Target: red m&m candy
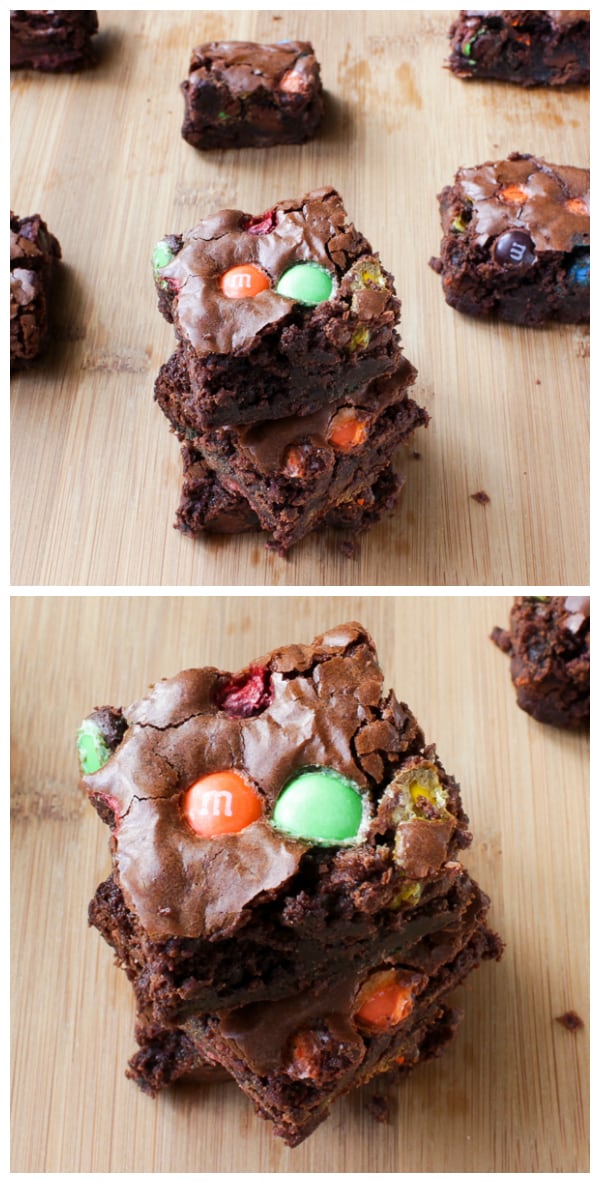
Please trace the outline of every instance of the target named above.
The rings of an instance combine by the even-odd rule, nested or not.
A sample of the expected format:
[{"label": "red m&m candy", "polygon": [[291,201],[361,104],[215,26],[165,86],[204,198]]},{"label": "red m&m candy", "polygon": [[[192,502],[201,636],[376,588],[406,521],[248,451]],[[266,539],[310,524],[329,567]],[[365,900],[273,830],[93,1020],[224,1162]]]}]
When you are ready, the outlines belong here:
[{"label": "red m&m candy", "polygon": [[183,815],[195,833],[203,837],[209,837],[240,832],[261,816],[263,809],[261,800],[250,784],[236,770],[230,769],[203,776],[186,791],[182,803]]},{"label": "red m&m candy", "polygon": [[236,266],[223,273],[219,281],[222,292],[227,298],[234,299],[253,297],[271,286],[269,277],[256,265],[249,263]]}]

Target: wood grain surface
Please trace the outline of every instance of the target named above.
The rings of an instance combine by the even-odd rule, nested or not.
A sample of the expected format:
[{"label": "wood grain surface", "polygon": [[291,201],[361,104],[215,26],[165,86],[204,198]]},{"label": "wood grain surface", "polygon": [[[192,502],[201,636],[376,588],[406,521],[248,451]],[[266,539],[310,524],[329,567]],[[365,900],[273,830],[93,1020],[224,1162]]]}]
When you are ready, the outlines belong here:
[{"label": "wood grain surface", "polygon": [[[57,298],[58,338],[44,361],[12,382],[12,585],[212,586],[217,585],[508,585],[588,583],[588,332],[582,327],[555,326],[540,330],[477,323],[450,310],[443,301],[440,280],[427,266],[441,241],[436,195],[460,166],[503,157],[512,150],[531,151],[553,162],[586,165],[589,152],[588,92],[530,91],[494,83],[462,83],[443,68],[451,13],[440,11],[208,12],[100,11],[102,64],[93,72],[74,76],[12,75],[12,206],[21,216],[39,210],[61,242],[65,263]],[[420,371],[415,395],[432,414],[432,424],[414,441],[421,458],[404,457],[407,484],[397,512],[362,540],[355,560],[344,558],[335,533],[308,538],[286,561],[266,551],[262,535],[191,541],[172,529],[181,480],[178,447],[152,397],[154,376],[173,348],[174,333],[157,312],[149,263],[153,245],[166,232],[182,232],[216,209],[232,206],[258,213],[277,201],[325,184],[338,186],[350,215],[395,275],[403,305],[401,330],[406,353]],[[195,43],[218,38],[273,40],[298,37],[314,40],[330,102],[322,136],[305,146],[199,154],[180,138],[183,103],[178,89]],[[482,490],[491,498],[485,506],[471,498]]]},{"label": "wood grain surface", "polygon": [[[284,597],[18,597],[13,600],[12,641],[13,826],[12,907],[13,1171],[20,1172],[571,1172],[588,1170],[588,739],[537,724],[517,708],[506,657],[487,639],[492,626],[508,621],[508,597],[364,597],[342,594],[330,598]],[[288,1151],[234,1085],[172,1088],[153,1102],[123,1076],[127,1060],[135,1049],[133,996],[124,974],[113,966],[110,950],[86,923],[87,902],[109,870],[108,832],[79,791],[73,736],[82,716],[98,704],[126,705],[144,693],[149,683],[191,665],[212,664],[234,671],[277,644],[304,640],[347,619],[360,619],[376,640],[388,684],[413,709],[448,770],[459,779],[474,838],[464,860],[493,900],[490,919],[507,944],[502,962],[483,966],[455,996],[466,1015],[455,1042],[440,1060],[425,1065],[399,1087],[375,1082],[337,1104],[329,1120],[301,1147]],[[378,1124],[367,1110],[373,1092],[388,1097],[390,1123]],[[583,1017],[585,1028],[572,1034],[555,1020],[570,1008]]]}]

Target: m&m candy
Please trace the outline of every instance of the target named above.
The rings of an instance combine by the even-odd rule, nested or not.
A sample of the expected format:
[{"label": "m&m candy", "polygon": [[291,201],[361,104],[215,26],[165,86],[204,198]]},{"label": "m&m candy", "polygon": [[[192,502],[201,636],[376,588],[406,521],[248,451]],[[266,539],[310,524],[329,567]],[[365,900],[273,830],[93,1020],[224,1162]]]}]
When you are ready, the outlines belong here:
[{"label": "m&m candy", "polygon": [[81,770],[85,774],[92,774],[102,768],[109,759],[111,752],[99,727],[91,719],[85,719],[78,731],[76,741]]},{"label": "m&m candy", "polygon": [[526,191],[517,184],[509,184],[499,190],[497,195],[500,201],[510,204],[524,204],[528,199],[528,195]]},{"label": "m&m candy", "polygon": [[529,235],[525,231],[515,230],[505,232],[499,236],[495,244],[494,253],[495,260],[503,266],[531,265],[535,259],[535,246]]},{"label": "m&m candy", "polygon": [[342,407],[334,416],[330,422],[327,434],[327,441],[340,452],[348,452],[364,443],[368,435],[366,422],[358,416],[354,407]]},{"label": "m&m candy", "polygon": [[568,199],[565,203],[565,208],[571,213],[576,215],[585,216],[589,215],[589,207],[586,200],[580,196]]},{"label": "m&m candy", "polygon": [[254,297],[271,286],[269,277],[257,266],[249,263],[236,266],[230,269],[221,275],[219,282],[221,290],[227,298],[236,299]]},{"label": "m&m candy", "polygon": [[568,271],[567,276],[569,282],[582,287],[588,287],[590,284],[590,253],[586,250],[576,255]]},{"label": "m&m candy", "polygon": [[357,837],[363,818],[363,802],[358,787],[354,782],[332,769],[324,767],[318,767],[301,772],[290,780],[284,788],[275,805],[272,821],[274,826],[292,836],[327,845],[335,845]]},{"label": "m&m candy", "polygon": [[262,802],[252,786],[234,768],[204,775],[185,792],[182,802],[182,811],[186,820],[195,833],[203,837],[211,837],[219,835],[238,833],[260,818],[263,810]]},{"label": "m&m candy", "polygon": [[363,985],[358,994],[354,1019],[361,1025],[378,1030],[391,1029],[409,1016],[413,1008],[414,980],[393,969],[376,972],[371,975]]},{"label": "m&m candy", "polygon": [[329,272],[316,263],[310,261],[293,265],[280,278],[276,286],[276,292],[280,295],[303,304],[313,306],[329,299],[333,291],[333,279]]},{"label": "m&m candy", "polygon": [[152,257],[152,266],[155,278],[161,269],[167,266],[173,260],[174,255],[168,244],[165,240],[161,240],[155,246]]}]

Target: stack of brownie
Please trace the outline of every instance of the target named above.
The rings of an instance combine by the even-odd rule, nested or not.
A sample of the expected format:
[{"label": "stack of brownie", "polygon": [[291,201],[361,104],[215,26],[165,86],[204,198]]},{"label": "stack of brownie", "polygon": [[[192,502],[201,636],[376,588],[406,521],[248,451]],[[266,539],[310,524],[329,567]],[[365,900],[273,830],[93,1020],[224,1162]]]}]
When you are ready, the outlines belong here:
[{"label": "stack of brownie", "polygon": [[97,59],[92,38],[99,30],[96,10],[11,10],[10,15],[10,69],[30,69],[53,73],[74,73],[94,65]]},{"label": "stack of brownie", "polygon": [[339,193],[325,187],[295,201],[282,201],[257,218],[237,210],[220,211],[184,235],[165,237],[154,250],[153,267],[161,312],[175,327],[179,348],[159,372],[154,395],[182,444],[184,487],[177,525],[189,534],[212,528],[269,530],[274,548],[283,553],[310,531],[326,524],[365,529],[394,502],[402,482],[393,469],[394,454],[429,417],[406,393],[417,373],[403,355],[396,332],[400,310],[392,279],[365,238],[348,220]]},{"label": "stack of brownie", "polygon": [[151,1096],[174,1081],[232,1077],[289,1146],[297,1145],[326,1118],[333,1100],[382,1073],[404,1074],[443,1049],[460,1021],[449,994],[482,960],[500,957],[503,943],[486,924],[489,901],[459,860],[471,839],[457,784],[443,767],[409,708],[383,689],[383,677],[372,640],[362,626],[352,622],[329,631],[309,645],[294,644],[270,653],[235,675],[212,668],[187,670],[158,684],[125,712],[109,706],[94,710],[81,727],[78,745],[88,798],[111,829],[112,872],[90,903],[90,920],[114,950],[133,987],[137,1005],[136,1037],[140,1046],[128,1073]]}]

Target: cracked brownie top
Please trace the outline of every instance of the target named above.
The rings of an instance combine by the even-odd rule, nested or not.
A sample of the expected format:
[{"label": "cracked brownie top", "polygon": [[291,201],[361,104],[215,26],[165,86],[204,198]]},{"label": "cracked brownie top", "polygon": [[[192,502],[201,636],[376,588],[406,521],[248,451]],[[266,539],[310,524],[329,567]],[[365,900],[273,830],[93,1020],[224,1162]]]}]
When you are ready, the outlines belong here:
[{"label": "cracked brownie top", "polygon": [[325,633],[309,645],[293,645],[273,651],[234,676],[213,668],[187,670],[152,687],[147,695],[123,712],[105,707],[91,713],[78,734],[84,786],[103,820],[111,825],[114,865],[126,902],[154,941],[174,936],[219,938],[233,933],[248,920],[249,908],[292,893],[348,891],[348,881],[360,885],[356,907],[366,909],[371,888],[378,905],[401,907],[419,897],[421,883],[469,839],[457,784],[447,775],[409,709],[383,690],[383,679],[371,638],[359,624],[349,623]]},{"label": "cracked brownie top", "polygon": [[294,201],[282,201],[256,218],[239,210],[220,211],[183,235],[166,236],[154,249],[153,268],[161,312],[174,323],[179,338],[199,356],[247,353],[266,330],[274,330],[299,317],[326,325],[326,335],[332,346],[352,352],[367,347],[371,328],[396,324],[400,310],[392,279],[369,244],[348,219],[340,196],[333,188],[322,188]]}]

